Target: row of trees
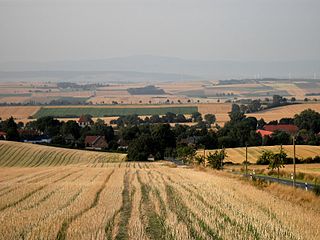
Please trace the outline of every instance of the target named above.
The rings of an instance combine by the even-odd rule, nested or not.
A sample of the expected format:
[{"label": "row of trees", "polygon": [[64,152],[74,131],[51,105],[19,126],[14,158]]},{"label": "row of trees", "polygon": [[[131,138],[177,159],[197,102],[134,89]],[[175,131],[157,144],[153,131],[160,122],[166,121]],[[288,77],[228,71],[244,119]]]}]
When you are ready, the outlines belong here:
[{"label": "row of trees", "polygon": [[207,156],[201,155],[197,155],[197,153],[195,149],[191,147],[187,146],[182,146],[177,149],[177,155],[179,159],[186,163],[205,166],[206,165],[210,166],[211,168],[219,170],[223,169],[224,161],[224,160],[227,156],[226,150],[225,149],[215,150],[214,152],[210,152]]},{"label": "row of trees", "polygon": [[[145,124],[141,124],[138,116],[134,115],[123,118],[125,124],[119,124],[115,129],[111,126],[107,126],[103,120],[97,120],[92,126],[81,128],[76,121],[69,121],[65,122],[57,120],[52,117],[44,117],[32,122],[27,123],[25,126],[21,123],[15,123],[13,118],[0,122],[0,130],[6,131],[8,140],[22,140],[29,137],[24,135],[19,130],[31,130],[51,138],[53,144],[80,148],[84,147],[84,140],[87,135],[100,135],[105,136],[109,144],[109,150],[117,150],[119,145],[128,147],[128,156],[130,160],[146,160],[150,155],[157,159],[161,159],[165,156],[178,157],[183,149],[183,147],[191,147],[195,149],[203,148],[210,149],[221,149],[231,147],[236,147],[270,145],[291,144],[292,140],[290,134],[283,132],[276,132],[271,135],[263,138],[256,130],[263,127],[266,123],[262,119],[258,120],[253,117],[246,117],[241,110],[239,105],[234,104],[230,113],[230,121],[226,123],[224,127],[218,127],[213,131],[208,123],[215,122],[215,115],[204,115],[204,122],[200,113],[196,113],[192,114],[192,118],[197,120],[198,124],[194,126],[178,125],[172,127],[167,123],[158,123],[155,119],[159,120],[159,116],[153,118],[155,123]],[[320,114],[310,109],[304,111],[293,118],[280,119],[280,123],[295,123],[300,129],[296,137],[297,144],[320,144]],[[180,115],[168,113],[164,119],[176,118]]]},{"label": "row of trees", "polygon": [[[197,122],[201,122],[203,121],[202,116],[199,112],[192,113],[190,117],[187,117],[183,114],[177,114],[169,112],[168,111],[165,115],[161,116],[156,114],[157,115],[153,115],[150,117],[146,117],[143,119],[136,114],[124,116],[120,116],[120,117],[114,120],[111,120],[110,124],[115,124],[119,127],[120,126],[141,125],[149,124],[166,123],[178,123]],[[216,118],[214,114],[206,114],[204,117],[204,122],[208,124],[212,124],[216,122]]]}]

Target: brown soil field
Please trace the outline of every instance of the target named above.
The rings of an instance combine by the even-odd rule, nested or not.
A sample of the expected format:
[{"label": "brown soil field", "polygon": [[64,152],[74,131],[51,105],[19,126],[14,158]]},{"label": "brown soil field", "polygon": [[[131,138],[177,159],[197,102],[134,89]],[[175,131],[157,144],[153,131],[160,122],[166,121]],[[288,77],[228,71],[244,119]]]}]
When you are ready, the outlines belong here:
[{"label": "brown soil field", "polygon": [[24,103],[30,101],[31,98],[30,97],[16,96],[14,97],[0,97],[0,103]]}]

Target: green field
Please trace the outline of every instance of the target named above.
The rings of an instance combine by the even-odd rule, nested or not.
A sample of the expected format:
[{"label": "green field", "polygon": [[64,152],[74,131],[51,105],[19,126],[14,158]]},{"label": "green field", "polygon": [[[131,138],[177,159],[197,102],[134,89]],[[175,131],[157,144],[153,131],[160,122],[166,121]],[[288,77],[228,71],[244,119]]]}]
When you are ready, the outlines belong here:
[{"label": "green field", "polygon": [[11,93],[5,94],[7,93],[1,93],[0,96],[0,98],[5,97],[31,97],[32,94],[30,93],[25,93],[17,94]]},{"label": "green field", "polygon": [[46,108],[44,107],[39,110],[33,117],[36,118],[47,116],[58,117],[56,118],[73,117],[79,117],[85,114],[89,114],[94,117],[105,117],[122,116],[134,114],[140,115],[151,115],[155,114],[162,115],[166,114],[168,112],[179,114],[190,114],[198,111],[198,107],[194,106],[188,106],[186,107],[156,107],[134,108],[126,108],[98,107],[55,107]]}]

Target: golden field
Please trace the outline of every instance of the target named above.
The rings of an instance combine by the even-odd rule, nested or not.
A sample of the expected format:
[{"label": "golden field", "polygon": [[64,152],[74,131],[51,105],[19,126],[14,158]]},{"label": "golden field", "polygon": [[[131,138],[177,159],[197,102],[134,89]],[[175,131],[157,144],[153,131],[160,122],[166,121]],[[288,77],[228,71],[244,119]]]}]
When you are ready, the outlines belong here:
[{"label": "golden field", "polygon": [[[307,179],[311,180],[311,178],[317,179],[316,178],[320,179],[320,164],[318,163],[314,163],[312,164],[296,164],[296,171],[299,175],[299,173],[308,174]],[[268,165],[248,165],[248,168],[249,172],[253,171],[253,170],[257,171],[258,170],[263,170],[264,174],[265,173],[269,172]],[[281,173],[285,173],[290,178],[290,174],[294,172],[293,168],[294,168],[293,164],[288,164],[281,168]],[[231,166],[226,166],[225,170],[226,169],[236,170],[239,171],[244,168],[244,165],[232,165],[234,166],[229,165]]]},{"label": "golden field", "polygon": [[7,239],[192,239],[320,239],[320,229],[316,223],[320,222],[320,213],[318,208],[310,208],[278,197],[237,179],[227,177],[221,174],[204,172],[183,168],[173,168],[160,163],[104,163],[98,166],[90,165],[82,166],[24,168],[0,168],[0,239]]},{"label": "golden field", "polygon": [[34,115],[40,108],[39,106],[0,106],[0,118],[4,119],[2,120],[10,118],[11,116],[17,120],[26,119],[30,116]]},{"label": "golden field", "polygon": [[248,183],[223,173],[212,171],[200,171],[190,168],[175,167],[167,162],[123,162],[123,156],[118,154],[116,158],[108,153],[101,153],[41,146],[37,145],[0,141],[0,239],[153,239],[312,239],[320,239],[320,229],[316,223],[320,221],[320,200],[311,194],[298,190],[290,190],[290,194],[300,194],[302,201],[294,202],[281,195],[289,196],[288,189],[277,189],[282,195],[274,193],[269,189],[260,189]]},{"label": "golden field", "polygon": [[126,156],[125,154],[111,153],[100,152],[80,150],[76,150],[64,148],[59,148],[25,143],[4,141],[0,141],[0,167],[27,167],[50,166],[56,166],[65,165],[86,163],[91,164],[99,164],[109,162],[121,162],[125,160]]},{"label": "golden field", "polygon": [[270,109],[256,113],[249,114],[245,114],[249,117],[250,116],[255,117],[258,119],[262,118],[267,122],[274,120],[279,120],[282,118],[290,118],[294,117],[295,114],[298,114],[307,109],[311,109],[315,111],[320,112],[320,104],[318,103],[301,103],[303,104],[299,104],[291,105]]},{"label": "golden field", "polygon": [[[261,146],[257,147],[248,147],[248,161],[251,163],[255,163],[265,150],[270,150],[276,153],[280,151],[280,146]],[[297,145],[296,148],[296,157],[305,159],[305,158],[310,157],[320,156],[320,146],[302,145]],[[245,160],[245,147],[242,147],[238,148],[226,148],[227,157],[226,157],[225,161],[227,161],[235,163],[243,163]],[[293,146],[291,145],[285,145],[284,144],[283,149],[288,155],[288,157],[293,157]],[[199,149],[198,154],[203,156],[204,152],[204,151]],[[215,150],[206,150],[206,155],[213,151]]]}]

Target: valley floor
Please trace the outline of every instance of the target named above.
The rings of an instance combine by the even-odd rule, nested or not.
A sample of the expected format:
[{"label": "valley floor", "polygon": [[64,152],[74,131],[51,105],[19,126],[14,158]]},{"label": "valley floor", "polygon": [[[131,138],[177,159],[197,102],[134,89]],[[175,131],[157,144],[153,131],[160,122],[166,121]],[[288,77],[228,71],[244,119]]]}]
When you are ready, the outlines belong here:
[{"label": "valley floor", "polygon": [[186,168],[174,168],[162,163],[123,163],[105,163],[56,167],[20,168],[0,168],[0,239],[320,239],[320,212],[276,197],[265,191],[244,182],[218,174],[204,172]]}]

